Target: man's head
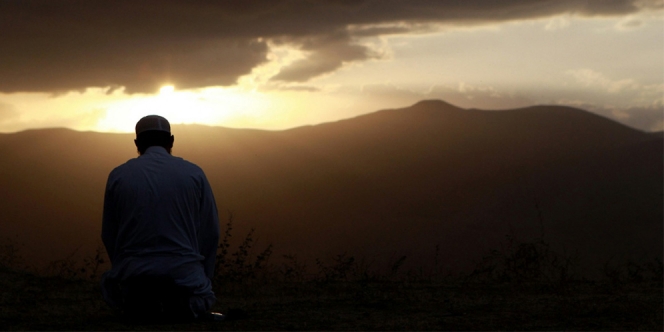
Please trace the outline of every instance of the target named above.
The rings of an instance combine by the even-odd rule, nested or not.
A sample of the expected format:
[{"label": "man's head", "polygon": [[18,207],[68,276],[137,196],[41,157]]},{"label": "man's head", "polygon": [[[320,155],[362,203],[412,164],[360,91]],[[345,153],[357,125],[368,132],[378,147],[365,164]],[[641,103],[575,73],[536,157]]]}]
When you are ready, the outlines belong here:
[{"label": "man's head", "polygon": [[157,115],[149,115],[140,119],[137,123],[135,128],[136,136],[135,143],[139,153],[141,155],[151,146],[160,146],[165,148],[170,154],[174,140],[174,136],[171,135],[170,129],[170,125],[167,119]]}]

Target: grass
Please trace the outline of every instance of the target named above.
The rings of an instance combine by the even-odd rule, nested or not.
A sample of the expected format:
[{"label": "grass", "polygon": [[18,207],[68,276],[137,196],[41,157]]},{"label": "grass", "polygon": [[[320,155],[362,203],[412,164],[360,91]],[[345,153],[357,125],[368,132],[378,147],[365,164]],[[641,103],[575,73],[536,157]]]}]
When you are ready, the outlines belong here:
[{"label": "grass", "polygon": [[31,273],[1,269],[0,274],[0,287],[4,290],[0,299],[0,330],[7,330],[662,330],[662,286],[656,283],[627,283],[617,286],[607,282],[575,282],[563,292],[545,283],[497,283],[454,281],[330,281],[270,282],[258,284],[237,285],[218,293],[219,301],[213,309],[223,312],[240,309],[247,313],[245,318],[232,321],[216,323],[204,322],[170,325],[132,325],[107,307],[101,299],[98,281],[39,276]]},{"label": "grass", "polygon": [[488,252],[471,273],[450,275],[431,269],[403,270],[404,255],[383,270],[374,270],[362,260],[347,254],[341,254],[327,261],[317,260],[310,266],[293,256],[286,256],[278,263],[270,263],[271,246],[257,252],[252,230],[235,249],[230,244],[232,221],[231,217],[219,247],[214,287],[219,301],[212,310],[226,313],[237,312],[245,314],[233,321],[162,325],[134,325],[125,320],[102,301],[98,279],[100,271],[108,267],[101,249],[79,264],[70,257],[53,263],[45,270],[26,269],[14,245],[8,245],[0,256],[0,330],[659,330],[663,330],[662,261],[658,260],[644,264],[629,262],[622,265],[605,264],[602,280],[587,280],[575,273],[575,256],[558,255],[541,239],[524,243],[508,237],[502,248]]}]

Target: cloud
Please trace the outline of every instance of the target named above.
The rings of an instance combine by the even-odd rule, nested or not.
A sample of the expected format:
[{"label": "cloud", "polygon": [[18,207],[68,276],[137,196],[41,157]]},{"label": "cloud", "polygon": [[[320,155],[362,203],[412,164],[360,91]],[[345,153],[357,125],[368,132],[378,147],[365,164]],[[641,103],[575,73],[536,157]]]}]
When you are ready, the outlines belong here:
[{"label": "cloud", "polygon": [[575,70],[570,70],[566,73],[576,79],[576,81],[587,87],[595,87],[606,90],[608,92],[615,93],[627,90],[635,90],[641,87],[636,81],[632,79],[612,80],[601,73],[590,69],[579,69]]},{"label": "cloud", "polygon": [[4,120],[0,117],[0,132],[14,132],[27,129],[42,128],[70,128],[76,130],[92,130],[96,129],[98,121],[106,115],[106,109],[94,109],[89,111],[63,112],[49,116],[45,116],[41,113],[36,115],[34,112],[23,113],[20,117],[16,114],[10,118]]},{"label": "cloud", "polygon": [[530,106],[534,104],[532,100],[521,95],[499,91],[491,86],[485,86],[473,85],[461,82],[456,88],[452,87],[442,86],[435,87],[428,95],[432,97],[438,97],[460,106],[470,108],[474,108],[488,110],[492,110],[509,109]]},{"label": "cloud", "polygon": [[284,43],[298,47],[307,53],[307,57],[281,70],[273,80],[301,82],[338,69],[346,63],[366,60],[379,56],[371,49],[358,43],[357,38],[385,34],[417,31],[430,24],[462,25],[487,23],[571,14],[594,16],[599,15],[627,15],[645,8],[661,8],[661,0],[502,0],[447,1],[431,0],[389,1],[381,0],[230,0],[221,2],[205,1],[149,0],[142,1],[25,0],[0,2],[0,43],[4,46],[0,56],[0,92],[58,92],[96,87],[124,87],[127,93],[153,93],[164,83],[172,83],[181,89],[234,84],[238,78],[267,61],[270,42]]},{"label": "cloud", "polygon": [[602,105],[587,103],[576,101],[562,101],[558,104],[580,108],[603,116],[637,129],[648,132],[659,131],[664,130],[664,103],[660,100],[648,105],[633,107],[619,107],[608,105]]},{"label": "cloud", "polygon": [[293,85],[274,85],[268,84],[261,87],[261,91],[268,91],[266,92],[274,91],[288,91],[309,92],[317,92],[322,91],[322,89],[318,87],[311,86]]},{"label": "cloud", "polygon": [[551,31],[560,30],[566,28],[570,26],[570,21],[569,17],[565,16],[559,16],[557,17],[551,18],[545,27],[545,30]]},{"label": "cloud", "polygon": [[298,60],[282,69],[279,73],[271,79],[275,81],[298,82],[303,82],[307,81],[311,78],[336,70],[346,63],[381,57],[378,53],[365,46],[356,44],[350,42],[350,36],[346,34],[336,36],[327,36],[311,38],[307,38],[299,42],[298,48],[309,53],[304,59]]},{"label": "cloud", "polygon": [[[488,86],[472,85],[461,82],[457,86],[449,85],[434,86],[426,91],[416,91],[396,86],[392,84],[376,84],[363,86],[362,92],[371,102],[365,107],[373,107],[377,104],[384,108],[390,108],[396,105],[407,106],[421,100],[430,99],[440,99],[462,108],[473,108],[485,110],[499,110],[520,108],[544,103],[534,97],[514,94]],[[639,106],[625,107],[610,105],[604,105],[579,101],[567,100],[561,100],[554,102],[546,102],[543,104],[554,104],[574,107],[595,113],[640,130],[647,131],[659,131],[664,130],[664,102],[661,98],[650,103]]]},{"label": "cloud", "polygon": [[612,79],[601,73],[590,69],[579,69],[565,72],[570,76],[574,78],[581,86],[589,92],[597,91],[601,93],[604,103],[610,104],[616,107],[626,105],[625,101],[629,101],[632,107],[652,107],[649,105],[659,105],[664,104],[664,83],[644,84],[631,78],[619,79]]},{"label": "cloud", "polygon": [[0,103],[0,123],[3,123],[11,121],[16,119],[19,117],[19,113],[12,104]]},{"label": "cloud", "polygon": [[643,107],[633,107],[624,109],[600,108],[595,108],[591,111],[605,115],[629,126],[645,131],[660,131],[664,130],[664,107],[662,103]]},{"label": "cloud", "polygon": [[644,23],[641,19],[631,18],[624,19],[617,23],[616,25],[616,29],[622,31],[626,31],[638,29],[644,25]]},{"label": "cloud", "polygon": [[530,106],[534,104],[532,100],[522,96],[498,91],[494,88],[490,86],[481,86],[473,85],[462,82],[455,86],[451,85],[441,85],[433,86],[425,91],[416,91],[390,84],[379,84],[367,85],[362,88],[362,93],[372,98],[372,100],[380,100],[388,105],[408,105],[426,99],[440,99],[457,106],[464,108],[472,108],[488,110],[492,110],[509,109]]}]

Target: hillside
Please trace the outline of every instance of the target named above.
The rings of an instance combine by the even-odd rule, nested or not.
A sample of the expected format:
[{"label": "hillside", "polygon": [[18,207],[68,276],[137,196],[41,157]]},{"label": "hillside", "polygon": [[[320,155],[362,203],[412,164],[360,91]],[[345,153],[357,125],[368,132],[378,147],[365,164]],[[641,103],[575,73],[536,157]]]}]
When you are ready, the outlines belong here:
[{"label": "hillside", "polygon": [[[407,108],[384,110],[347,120],[274,132],[197,126],[174,126],[174,154],[199,164],[207,173],[217,198],[223,224],[227,210],[233,212],[239,233],[255,228],[261,244],[274,243],[278,253],[296,253],[303,258],[327,257],[346,252],[378,261],[402,255],[409,256],[409,262],[430,261],[438,244],[446,264],[453,268],[465,266],[509,235],[524,239],[542,235],[557,248],[577,252],[589,262],[601,263],[609,259],[647,259],[662,255],[663,138],[641,132],[579,109],[555,106],[541,106],[505,111],[464,110],[441,101],[424,101]],[[99,242],[101,207],[106,176],[113,167],[136,156],[132,134],[108,134],[51,129],[0,135],[0,186],[3,190],[0,205],[0,231],[23,244],[26,258],[45,261],[62,258],[81,246],[80,252],[90,252]]]}]

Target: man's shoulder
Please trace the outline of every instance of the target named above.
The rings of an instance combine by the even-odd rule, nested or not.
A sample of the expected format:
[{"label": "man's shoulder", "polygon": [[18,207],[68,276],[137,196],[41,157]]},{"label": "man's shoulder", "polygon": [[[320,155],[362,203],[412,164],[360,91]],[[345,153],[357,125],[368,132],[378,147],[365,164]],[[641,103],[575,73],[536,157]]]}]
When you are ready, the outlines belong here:
[{"label": "man's shoulder", "polygon": [[[196,164],[181,157],[169,155],[166,158],[161,160],[168,160],[164,165],[169,165],[189,174],[199,174],[204,175],[204,170]],[[124,163],[117,166],[110,172],[109,177],[116,177],[128,172],[132,173],[144,167],[155,167],[147,165],[149,164],[148,159],[141,159],[141,157],[137,157],[128,160]]]},{"label": "man's shoulder", "polygon": [[198,172],[203,173],[203,171],[201,167],[200,167],[196,164],[185,159],[181,157],[173,156],[172,158],[173,162],[177,163],[179,167],[182,167],[187,169],[192,172]]},{"label": "man's shoulder", "polygon": [[118,177],[119,176],[124,173],[129,169],[132,168],[132,164],[138,159],[136,158],[132,158],[121,164],[112,169],[109,174],[109,179]]},{"label": "man's shoulder", "polygon": [[115,167],[114,170],[120,170],[124,168],[128,168],[134,166],[132,165],[139,164],[141,161],[141,159],[139,155],[138,157],[136,157],[129,159],[123,163]]},{"label": "man's shoulder", "polygon": [[120,172],[124,169],[132,166],[130,165],[135,162],[138,158],[131,158],[125,162],[115,167],[111,172],[111,174],[114,173]]}]

